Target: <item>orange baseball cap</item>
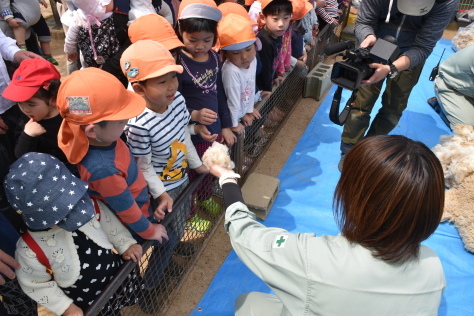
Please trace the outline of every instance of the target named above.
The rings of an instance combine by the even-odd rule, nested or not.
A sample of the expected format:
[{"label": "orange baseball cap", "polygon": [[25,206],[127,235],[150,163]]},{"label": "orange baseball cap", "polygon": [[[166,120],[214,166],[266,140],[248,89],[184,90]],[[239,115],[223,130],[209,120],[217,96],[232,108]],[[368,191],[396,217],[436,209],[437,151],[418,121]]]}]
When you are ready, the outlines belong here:
[{"label": "orange baseball cap", "polygon": [[60,74],[53,64],[46,60],[41,58],[34,58],[32,59],[26,59],[21,62],[18,68],[14,73],[12,77],[12,80],[3,93],[2,96],[7,99],[17,102],[23,102],[28,100],[33,97],[38,90],[44,86],[45,90],[53,79],[60,80]]},{"label": "orange baseball cap", "polygon": [[143,81],[152,78],[158,77],[173,71],[179,73],[183,73],[183,67],[180,65],[176,65],[175,60],[167,48],[158,42],[150,40],[141,40],[129,46],[123,53],[120,60],[120,64],[123,71],[129,82]]},{"label": "orange baseball cap", "polygon": [[121,82],[114,76],[98,68],[91,67],[76,71],[67,77],[61,85],[57,97],[57,104],[60,115],[64,118],[58,134],[58,144],[66,156],[69,162],[73,164],[79,163],[87,153],[89,144],[88,139],[80,125],[86,125],[96,123],[102,121],[116,121],[129,119],[137,116],[142,113],[145,108],[146,102],[142,97],[135,93],[124,88]]},{"label": "orange baseball cap", "polygon": [[313,9],[313,5],[306,0],[290,0],[292,3],[292,9],[293,7],[291,20],[296,21],[301,19],[308,13]]},{"label": "orange baseball cap", "polygon": [[217,23],[222,17],[222,13],[218,10],[216,5],[213,0],[183,0],[180,5],[178,13],[178,20],[186,19],[191,18],[202,18],[216,21]]},{"label": "orange baseball cap", "polygon": [[268,4],[270,4],[271,1],[272,3],[272,0],[261,0],[261,7],[262,11]]},{"label": "orange baseball cap", "polygon": [[184,45],[178,38],[171,24],[163,17],[157,14],[149,14],[142,16],[131,23],[128,29],[128,34],[132,44],[140,40],[154,40],[164,45],[169,50],[171,50],[180,47],[184,47]]},{"label": "orange baseball cap", "polygon": [[237,3],[227,2],[221,4],[217,7],[221,12],[223,16],[224,17],[230,13],[237,14],[249,20],[252,24],[253,25],[257,25],[257,23],[250,19],[250,17],[247,12],[243,6]]},{"label": "orange baseball cap", "polygon": [[238,14],[232,13],[228,13],[218,24],[218,28],[219,40],[222,50],[239,50],[249,46],[254,43],[257,39],[253,30],[251,22],[247,19]]}]

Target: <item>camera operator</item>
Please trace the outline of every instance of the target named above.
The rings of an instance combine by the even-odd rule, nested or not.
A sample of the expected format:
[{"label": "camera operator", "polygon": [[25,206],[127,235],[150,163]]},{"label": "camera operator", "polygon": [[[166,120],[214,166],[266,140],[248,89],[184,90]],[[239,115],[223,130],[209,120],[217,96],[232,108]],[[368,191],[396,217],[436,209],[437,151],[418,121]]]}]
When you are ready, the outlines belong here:
[{"label": "camera operator", "polygon": [[[442,35],[444,30],[452,18],[454,13],[458,6],[459,0],[364,0],[361,4],[355,27],[355,34],[362,48],[373,46],[378,38],[382,38],[387,35],[393,36],[397,41],[402,54],[390,65],[386,65],[374,63],[369,66],[375,70],[373,75],[367,80],[362,81],[362,85],[356,93],[355,104],[352,108],[345,123],[341,141],[341,159],[338,166],[340,171],[346,153],[360,140],[365,136],[386,135],[396,126],[407,104],[411,91],[418,81],[425,61]],[[380,93],[385,78],[387,78],[386,88],[382,96],[382,107],[377,114],[369,128],[371,112]]]}]

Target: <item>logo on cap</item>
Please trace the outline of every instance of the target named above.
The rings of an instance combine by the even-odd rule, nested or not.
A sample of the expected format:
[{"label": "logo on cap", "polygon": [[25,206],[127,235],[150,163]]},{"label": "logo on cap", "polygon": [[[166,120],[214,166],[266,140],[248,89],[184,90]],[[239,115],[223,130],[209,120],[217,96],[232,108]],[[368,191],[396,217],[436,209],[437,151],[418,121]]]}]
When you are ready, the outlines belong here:
[{"label": "logo on cap", "polygon": [[66,98],[67,100],[68,107],[70,114],[81,115],[93,114],[90,106],[89,97],[87,96],[72,96]]},{"label": "logo on cap", "polygon": [[419,9],[421,15],[422,14],[423,14],[427,12],[428,11],[426,6],[424,7]]}]

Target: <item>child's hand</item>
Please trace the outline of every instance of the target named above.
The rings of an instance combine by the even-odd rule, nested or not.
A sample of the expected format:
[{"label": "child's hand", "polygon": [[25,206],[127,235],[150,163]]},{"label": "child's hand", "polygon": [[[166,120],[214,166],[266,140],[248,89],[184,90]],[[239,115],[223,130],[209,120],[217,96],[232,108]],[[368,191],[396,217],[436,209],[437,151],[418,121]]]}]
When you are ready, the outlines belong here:
[{"label": "child's hand", "polygon": [[253,112],[251,114],[254,118],[255,119],[261,119],[262,117],[260,113],[257,109],[254,108]]},{"label": "child's hand", "polygon": [[11,269],[20,269],[21,267],[19,263],[12,257],[6,253],[1,250],[0,251],[0,285],[4,285],[5,283],[4,276],[5,276],[10,279],[14,279],[15,277],[15,272]]},{"label": "child's hand", "polygon": [[157,220],[161,220],[164,218],[165,214],[165,210],[166,210],[171,213],[173,204],[173,199],[170,197],[168,193],[164,192],[157,198],[159,202],[159,203],[158,207],[154,210],[154,215]]},{"label": "child's hand", "polygon": [[28,135],[32,137],[36,137],[41,135],[45,133],[46,131],[40,124],[36,122],[32,119],[30,119],[25,125],[24,132]]},{"label": "child's hand", "polygon": [[44,0],[39,0],[39,3],[45,7],[43,8],[46,8],[47,10],[48,6],[48,5],[46,1]]},{"label": "child's hand", "polygon": [[156,240],[161,244],[163,243],[163,239],[167,240],[169,239],[167,233],[166,229],[163,225],[159,224],[153,224],[155,223],[151,224],[154,226],[155,231],[154,235],[149,239],[152,240]]},{"label": "child's hand", "polygon": [[20,25],[23,21],[12,18],[8,20],[8,23],[11,28],[16,28],[20,27]]},{"label": "child's hand", "polygon": [[73,302],[66,310],[62,315],[65,316],[83,316],[84,314],[81,308],[80,308],[76,305]]},{"label": "child's hand", "polygon": [[306,50],[303,50],[303,53],[301,57],[300,58],[301,61],[305,64],[307,60],[307,54]]},{"label": "child's hand", "polygon": [[231,131],[238,134],[239,135],[240,135],[244,132],[245,128],[241,123],[237,123],[239,124],[235,127],[230,127]]},{"label": "child's hand", "polygon": [[125,260],[133,260],[131,261],[136,262],[141,258],[143,251],[142,246],[138,244],[133,244],[122,254],[122,258]]},{"label": "child's hand", "polygon": [[298,60],[295,65],[295,69],[296,68],[301,70],[305,68],[306,66],[305,62],[301,61],[303,60]]},{"label": "child's hand", "polygon": [[199,167],[194,169],[197,173],[202,174],[208,174],[209,172],[209,170],[203,165],[199,166]]},{"label": "child's hand", "polygon": [[0,116],[0,134],[6,134],[9,128],[4,122]]},{"label": "child's hand", "polygon": [[283,77],[279,76],[273,80],[273,85],[277,87],[281,85],[283,82]]},{"label": "child's hand", "polygon": [[207,126],[201,125],[195,125],[194,130],[195,128],[195,132],[201,136],[204,140],[209,142],[213,142],[217,139],[218,135],[219,134],[211,134],[206,127]]},{"label": "child's hand", "polygon": [[269,99],[272,93],[273,92],[267,91],[262,91],[260,95],[262,100],[266,100]]},{"label": "child's hand", "polygon": [[237,138],[230,128],[223,128],[222,131],[222,136],[226,144],[230,147],[237,141]]},{"label": "child's hand", "polygon": [[204,108],[200,110],[196,110],[192,111],[191,115],[191,119],[200,123],[201,124],[206,125],[210,125],[217,121],[218,114],[213,111],[209,109],[205,108]]},{"label": "child's hand", "polygon": [[77,53],[72,53],[74,54],[67,54],[67,60],[71,62],[76,61],[77,59]]},{"label": "child's hand", "polygon": [[251,126],[253,122],[254,118],[255,119],[253,115],[251,113],[247,113],[243,116],[242,120],[244,124],[244,126]]}]

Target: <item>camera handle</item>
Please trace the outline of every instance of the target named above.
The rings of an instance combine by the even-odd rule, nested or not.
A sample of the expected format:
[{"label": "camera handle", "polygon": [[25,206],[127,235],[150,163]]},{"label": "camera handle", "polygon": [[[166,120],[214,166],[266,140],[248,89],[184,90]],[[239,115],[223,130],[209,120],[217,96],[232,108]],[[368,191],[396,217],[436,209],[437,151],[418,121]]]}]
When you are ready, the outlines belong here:
[{"label": "camera handle", "polygon": [[352,108],[352,104],[355,98],[356,93],[358,89],[354,90],[351,95],[346,104],[343,110],[339,113],[340,102],[343,88],[340,86],[338,86],[336,91],[334,94],[329,114],[329,117],[332,122],[338,125],[343,126],[348,116],[350,111]]}]

